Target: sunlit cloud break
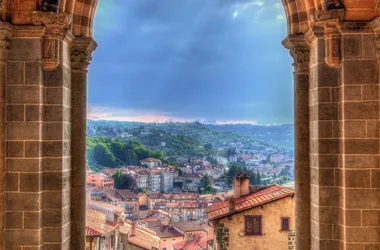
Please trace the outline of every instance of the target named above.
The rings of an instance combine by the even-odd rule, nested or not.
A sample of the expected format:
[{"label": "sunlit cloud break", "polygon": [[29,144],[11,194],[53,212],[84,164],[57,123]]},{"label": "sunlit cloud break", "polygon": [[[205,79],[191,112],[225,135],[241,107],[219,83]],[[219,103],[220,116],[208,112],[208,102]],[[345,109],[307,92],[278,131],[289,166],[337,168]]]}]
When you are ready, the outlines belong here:
[{"label": "sunlit cloud break", "polygon": [[[198,118],[196,119],[180,117],[173,116],[157,111],[143,111],[139,112],[135,110],[129,109],[115,109],[107,107],[89,107],[87,114],[87,119],[92,120],[122,121],[131,122],[159,123],[172,122],[193,122],[197,121],[203,123],[210,123],[204,118]],[[233,124],[251,124],[255,125],[258,123],[256,121],[248,120],[217,120],[213,123],[218,125]]]}]

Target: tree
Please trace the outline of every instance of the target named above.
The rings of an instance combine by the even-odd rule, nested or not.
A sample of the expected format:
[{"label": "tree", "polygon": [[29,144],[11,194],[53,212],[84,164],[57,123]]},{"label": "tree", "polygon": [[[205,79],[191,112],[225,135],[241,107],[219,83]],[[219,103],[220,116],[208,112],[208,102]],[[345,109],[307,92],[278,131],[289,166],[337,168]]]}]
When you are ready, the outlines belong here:
[{"label": "tree", "polygon": [[101,143],[100,143],[96,145],[95,146],[93,150],[93,156],[95,163],[106,167],[114,167],[115,159],[114,155],[112,153],[105,144]]},{"label": "tree", "polygon": [[200,183],[201,181],[201,187],[203,188],[207,188],[205,187],[211,186],[211,178],[207,175],[205,175],[201,178]]},{"label": "tree", "polygon": [[137,189],[137,185],[135,180],[132,176],[124,174],[124,175],[121,176],[119,181],[117,187],[115,182],[115,187],[118,189],[130,189],[131,191],[135,191]]},{"label": "tree", "polygon": [[114,180],[114,184],[116,188],[117,187],[120,185],[120,180],[123,175],[121,171],[120,170],[116,172],[112,175],[112,176]]}]

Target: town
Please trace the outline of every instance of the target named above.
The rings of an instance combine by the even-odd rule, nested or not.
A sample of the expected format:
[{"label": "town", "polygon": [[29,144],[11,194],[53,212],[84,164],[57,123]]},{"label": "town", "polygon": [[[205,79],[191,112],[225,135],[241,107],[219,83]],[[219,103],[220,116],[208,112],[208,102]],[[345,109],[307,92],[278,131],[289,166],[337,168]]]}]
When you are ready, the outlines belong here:
[{"label": "town", "polygon": [[[264,242],[278,242],[279,249],[288,249],[288,244],[292,245],[294,223],[293,158],[290,154],[234,148],[228,157],[217,155],[202,158],[180,157],[168,157],[164,163],[159,159],[150,157],[141,160],[135,165],[129,165],[118,168],[104,168],[96,172],[89,167],[87,171],[87,196],[86,235],[88,249],[126,249],[161,249],[165,250],[190,249],[208,249],[223,250],[229,243],[224,234],[230,232],[229,238],[234,236],[228,228],[233,226],[229,221],[221,223],[226,217],[234,216],[238,220],[247,211],[260,209],[259,214],[267,213],[265,220],[272,224],[277,218],[279,227],[260,244],[270,244]],[[274,228],[252,217],[252,221],[240,225],[252,225],[242,230],[251,230],[247,234],[260,234],[263,229],[267,232]]]}]

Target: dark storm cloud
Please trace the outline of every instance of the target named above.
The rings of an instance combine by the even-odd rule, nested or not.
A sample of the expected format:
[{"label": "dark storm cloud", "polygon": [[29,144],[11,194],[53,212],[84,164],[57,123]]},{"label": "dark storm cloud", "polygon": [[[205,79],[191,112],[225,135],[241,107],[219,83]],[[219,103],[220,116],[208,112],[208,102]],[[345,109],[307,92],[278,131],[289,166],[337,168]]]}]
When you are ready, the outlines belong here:
[{"label": "dark storm cloud", "polygon": [[[100,46],[95,53],[89,80],[89,105],[96,106],[142,110],[154,110],[179,117],[193,118],[198,117],[220,120],[257,120],[264,123],[292,122],[292,97],[290,60],[287,53],[281,46],[280,42],[285,36],[285,22],[281,20],[283,13],[275,4],[279,1],[239,0],[129,0],[122,1],[107,0],[99,3],[100,11],[97,16],[95,24],[96,38]],[[107,9],[111,9],[118,15],[107,17]]]}]

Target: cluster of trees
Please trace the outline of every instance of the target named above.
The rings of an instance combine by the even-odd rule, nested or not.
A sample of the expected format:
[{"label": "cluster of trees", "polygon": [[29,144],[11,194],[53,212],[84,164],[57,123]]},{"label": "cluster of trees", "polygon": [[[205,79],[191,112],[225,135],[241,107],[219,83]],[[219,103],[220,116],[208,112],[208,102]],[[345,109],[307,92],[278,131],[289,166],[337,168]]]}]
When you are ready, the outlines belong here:
[{"label": "cluster of trees", "polygon": [[261,180],[263,176],[257,171],[248,170],[245,166],[238,164],[229,164],[228,171],[222,177],[228,180],[228,183],[232,183],[234,177],[238,175],[236,174],[242,174],[247,173],[247,174],[249,177],[249,181],[251,185],[259,185],[263,184],[262,180]]},{"label": "cluster of trees", "polygon": [[139,161],[146,158],[151,157],[163,160],[164,156],[160,150],[153,151],[143,146],[142,144],[135,140],[122,141],[119,139],[115,139],[107,137],[87,137],[87,160],[88,164],[90,164],[92,168],[99,169],[105,167],[114,168],[126,165],[137,165]]},{"label": "cluster of trees", "polygon": [[200,193],[211,194],[212,192],[212,186],[211,186],[212,184],[211,179],[208,175],[204,175],[201,179],[200,181],[201,185],[200,189],[199,190]]},{"label": "cluster of trees", "polygon": [[[262,132],[260,140],[256,140],[247,134],[242,134],[240,127],[244,125],[232,125],[227,127],[218,125],[208,125],[197,122],[185,123],[175,123],[171,122],[167,123],[150,123],[128,122],[93,121],[88,121],[88,129],[96,129],[98,136],[109,136],[116,137],[125,132],[131,134],[144,145],[150,147],[148,144],[157,145],[162,142],[162,137],[153,138],[151,135],[149,136],[142,137],[140,131],[145,128],[149,128],[154,135],[157,130],[161,135],[162,132],[167,133],[173,136],[178,135],[184,136],[196,144],[196,141],[200,142],[199,147],[202,144],[210,144],[215,148],[219,148],[232,143],[238,142],[242,143],[244,147],[261,150],[268,148],[272,148],[276,151],[288,151],[287,148],[272,142],[267,142],[273,138],[266,138],[266,133]],[[269,135],[277,134],[274,138],[278,137],[277,129]],[[255,131],[257,128],[250,125],[250,131]],[[176,155],[174,151],[166,154],[169,155]],[[268,131],[269,127],[262,127],[263,130]],[[294,138],[290,135],[291,142]],[[291,131],[287,126],[284,127],[288,130]],[[201,150],[208,150],[205,148],[201,148]],[[175,145],[175,138],[172,138]],[[149,140],[153,143],[148,142],[144,140]],[[170,149],[169,145],[165,146]],[[283,131],[282,127],[279,131]],[[185,138],[177,138],[181,140]],[[178,148],[178,146],[174,146],[174,148]]]}]

